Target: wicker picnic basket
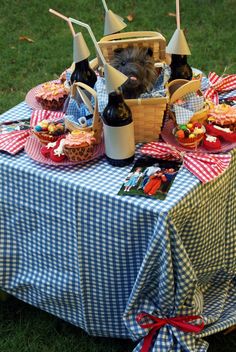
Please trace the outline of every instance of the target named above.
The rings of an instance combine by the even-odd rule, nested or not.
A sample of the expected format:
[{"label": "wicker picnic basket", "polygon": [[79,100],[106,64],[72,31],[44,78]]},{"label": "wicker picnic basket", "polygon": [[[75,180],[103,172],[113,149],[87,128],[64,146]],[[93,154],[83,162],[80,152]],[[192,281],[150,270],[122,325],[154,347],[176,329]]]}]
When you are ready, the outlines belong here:
[{"label": "wicker picnic basket", "polygon": [[92,125],[87,127],[81,127],[77,124],[65,117],[65,126],[69,131],[78,130],[84,131],[87,132],[94,132],[94,136],[96,140],[97,141],[93,143],[95,144],[99,144],[101,143],[102,135],[102,131],[103,127],[99,112],[98,113],[98,108],[97,95],[96,91],[87,85],[83,83],[79,82],[77,82],[72,85],[71,90],[71,94],[72,98],[76,98],[77,96],[77,87],[79,87],[83,89],[93,96],[94,100],[94,104],[93,117]]},{"label": "wicker picnic basket", "polygon": [[[126,99],[125,101],[131,110],[134,123],[135,143],[143,142],[149,142],[158,139],[160,134],[163,121],[163,118],[167,103],[167,97],[156,97],[158,98]],[[118,33],[106,36],[101,39],[98,44],[107,62],[109,63],[114,54],[113,53],[116,48],[126,48],[131,46],[138,47],[151,48],[153,52],[153,56],[155,61],[155,65],[161,67],[166,58],[166,54],[165,50],[166,46],[166,40],[159,32],[146,31],[128,32]]]},{"label": "wicker picnic basket", "polygon": [[[169,98],[168,109],[168,115],[176,124],[175,113],[171,110],[172,106],[177,100],[181,99],[187,94],[193,92],[197,92],[199,96],[202,96],[202,93],[200,89],[201,84],[200,80],[193,80],[189,81],[184,79],[178,79],[171,81],[168,85]],[[209,109],[209,106],[206,102],[203,108],[204,109],[198,110],[200,111],[195,112],[190,121],[191,122],[195,122],[195,121],[203,123],[207,118]]]}]

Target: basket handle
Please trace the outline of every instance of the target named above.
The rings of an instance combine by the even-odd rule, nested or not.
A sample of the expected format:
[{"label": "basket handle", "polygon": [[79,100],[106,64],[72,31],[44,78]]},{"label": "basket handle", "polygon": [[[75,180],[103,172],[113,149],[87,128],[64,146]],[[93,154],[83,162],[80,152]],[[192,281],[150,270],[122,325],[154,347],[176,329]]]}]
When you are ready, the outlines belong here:
[{"label": "basket handle", "polygon": [[[170,99],[169,102],[171,104],[175,103],[178,99],[180,99],[187,94],[193,92],[198,92],[196,91],[200,90],[201,84],[200,80],[193,80],[189,81],[181,79],[177,80],[175,80],[169,83],[168,87],[171,93]],[[175,89],[176,86],[176,91]]]},{"label": "basket handle", "polygon": [[134,37],[155,37],[159,39],[161,39],[165,41],[165,39],[159,32],[151,31],[135,31],[133,32],[123,32],[109,35],[104,37],[100,39],[100,42],[110,41],[112,40],[129,38]]},{"label": "basket handle", "polygon": [[93,96],[95,101],[94,105],[93,114],[93,119],[92,128],[96,128],[97,124],[98,125],[100,117],[99,115],[98,108],[97,94],[95,90],[89,86],[81,82],[75,82],[77,83],[73,83],[71,90],[71,94],[73,98],[74,97],[76,96],[76,91],[78,87],[84,88],[87,91]]}]

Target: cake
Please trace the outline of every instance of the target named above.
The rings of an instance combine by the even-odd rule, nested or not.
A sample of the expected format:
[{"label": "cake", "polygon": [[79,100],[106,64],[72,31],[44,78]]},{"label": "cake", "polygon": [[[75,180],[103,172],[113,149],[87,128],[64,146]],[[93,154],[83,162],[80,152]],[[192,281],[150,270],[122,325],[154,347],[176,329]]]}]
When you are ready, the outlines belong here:
[{"label": "cake", "polygon": [[35,97],[38,103],[40,103],[43,108],[43,109],[48,110],[54,110],[54,111],[62,109],[65,101],[68,95],[68,93],[64,86],[65,85],[61,82],[47,82],[42,85],[39,90],[36,94]]},{"label": "cake", "polygon": [[233,143],[236,142],[236,106],[232,106],[225,104],[220,104],[216,105],[213,105],[209,112],[207,120],[206,129],[207,133],[211,136],[217,137],[224,141]]},{"label": "cake", "polygon": [[218,126],[222,128],[229,128],[232,132],[236,132],[236,105],[232,106],[225,104],[219,104],[212,107],[209,112],[207,122],[214,125]]},{"label": "cake", "polygon": [[177,125],[177,126],[173,131],[173,133],[178,143],[182,146],[187,149],[196,149],[200,143],[204,136],[205,131],[205,127],[199,122],[192,122],[194,123],[190,123],[181,125]]},{"label": "cake", "polygon": [[94,142],[95,144],[96,140],[94,137],[94,132],[88,132],[77,130],[76,130],[66,135],[66,136],[63,149],[65,154],[68,158],[69,160],[74,161],[82,161],[89,160],[92,156],[94,152]]}]

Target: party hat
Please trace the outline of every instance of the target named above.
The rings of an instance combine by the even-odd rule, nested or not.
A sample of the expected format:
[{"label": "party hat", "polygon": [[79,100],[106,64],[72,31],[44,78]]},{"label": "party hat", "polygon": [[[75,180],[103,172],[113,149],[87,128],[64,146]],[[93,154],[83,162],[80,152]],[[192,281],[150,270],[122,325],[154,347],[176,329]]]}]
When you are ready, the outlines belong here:
[{"label": "party hat", "polygon": [[166,53],[168,54],[183,55],[191,55],[191,53],[186,40],[183,30],[181,30],[180,25],[180,5],[179,0],[176,0],[176,24],[177,28],[174,33],[166,49]]},{"label": "party hat", "polygon": [[104,35],[107,35],[115,33],[120,31],[126,27],[127,25],[120,16],[117,15],[110,10],[107,10],[105,16],[104,31]]},{"label": "party hat", "polygon": [[104,66],[104,72],[106,88],[108,94],[120,87],[121,85],[127,81],[128,77],[110,65],[106,63]]},{"label": "party hat", "polygon": [[88,24],[70,17],[69,20],[73,23],[77,24],[86,28],[88,31],[95,46],[97,53],[98,51],[99,57],[104,67],[104,72],[106,87],[108,94],[113,91],[115,90],[123,84],[128,78],[128,77],[107,63],[101,51],[100,47],[99,47],[93,32],[91,28]]},{"label": "party hat", "polygon": [[73,61],[76,63],[88,58],[90,55],[90,53],[85,41],[81,32],[80,32],[76,34],[75,35],[73,39]]},{"label": "party hat", "polygon": [[179,29],[176,29],[171,39],[166,48],[166,53],[170,54],[183,55],[191,55],[191,53],[184,34],[183,30]]}]

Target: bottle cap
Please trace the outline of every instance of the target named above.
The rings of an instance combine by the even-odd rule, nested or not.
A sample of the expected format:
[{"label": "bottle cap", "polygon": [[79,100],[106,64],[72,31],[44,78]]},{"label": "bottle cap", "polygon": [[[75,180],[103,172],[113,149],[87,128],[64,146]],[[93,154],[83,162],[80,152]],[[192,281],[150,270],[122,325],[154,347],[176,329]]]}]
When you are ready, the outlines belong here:
[{"label": "bottle cap", "polygon": [[73,61],[76,63],[86,59],[90,56],[90,53],[85,41],[81,32],[80,32],[76,34],[75,35],[73,39]]}]

